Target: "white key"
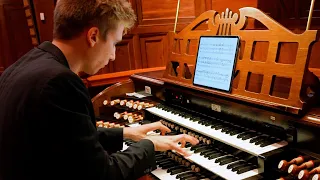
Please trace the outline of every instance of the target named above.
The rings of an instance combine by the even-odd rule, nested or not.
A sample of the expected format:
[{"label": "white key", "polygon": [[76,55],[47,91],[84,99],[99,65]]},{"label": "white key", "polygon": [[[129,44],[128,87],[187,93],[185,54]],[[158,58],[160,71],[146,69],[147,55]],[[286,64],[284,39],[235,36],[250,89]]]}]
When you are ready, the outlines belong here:
[{"label": "white key", "polygon": [[231,169],[227,169],[227,166],[232,163],[237,162],[235,161],[222,166],[215,162],[216,159],[224,157],[226,155],[210,160],[200,155],[200,153],[194,153],[190,156],[186,158],[193,162],[200,165],[206,169],[223,178],[233,180],[238,180],[244,179],[255,176],[263,172],[263,168],[251,170],[247,172],[241,174],[237,174],[237,173],[232,171]]},{"label": "white key", "polygon": [[162,179],[165,180],[177,180],[176,177],[178,175],[169,175],[171,174],[167,173],[167,170],[161,169],[159,166],[157,169],[151,172],[153,175],[154,175],[158,178],[162,180]]},{"label": "white key", "polygon": [[167,172],[167,169],[163,169],[160,167],[157,168],[157,169],[151,172],[154,175],[158,178],[162,180],[177,180],[176,176],[177,177],[180,174],[185,173],[190,171],[187,171],[175,174],[176,175],[171,175],[171,174]]}]

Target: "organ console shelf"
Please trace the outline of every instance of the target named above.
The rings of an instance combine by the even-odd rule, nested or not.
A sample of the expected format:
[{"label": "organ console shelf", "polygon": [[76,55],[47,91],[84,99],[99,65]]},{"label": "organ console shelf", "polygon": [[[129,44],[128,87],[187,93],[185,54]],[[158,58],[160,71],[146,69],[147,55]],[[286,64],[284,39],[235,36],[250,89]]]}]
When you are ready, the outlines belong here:
[{"label": "organ console shelf", "polygon": [[[96,116],[104,113],[104,100],[110,101],[122,97],[127,93],[144,91],[147,85],[151,90],[152,96],[140,101],[146,101],[151,100],[157,102],[154,107],[150,107],[142,110],[145,114],[143,121],[157,121],[162,119],[162,123],[167,126],[176,134],[183,133],[191,135],[201,140],[201,145],[187,148],[194,154],[187,160],[223,179],[259,179],[263,177],[267,179],[276,179],[284,175],[284,179],[295,178],[306,167],[299,167],[294,177],[287,173],[283,174],[276,168],[281,159],[288,161],[300,155],[312,156],[314,160],[319,160],[320,148],[315,146],[320,135],[319,127],[320,123],[320,110],[316,102],[320,88],[318,78],[307,69],[311,53],[310,49],[316,40],[317,31],[308,30],[299,35],[293,33],[283,27],[259,10],[254,8],[242,8],[239,15],[227,10],[220,15],[215,11],[208,11],[202,14],[178,34],[169,33],[169,52],[166,69],[130,75],[130,79],[111,86],[107,88],[92,99]],[[239,35],[241,42],[241,48],[236,67],[238,74],[234,77],[231,94],[192,85],[193,80],[196,56],[192,47],[198,47],[198,40],[201,35]],[[259,21],[268,29],[262,30],[246,30],[245,25],[249,17]],[[262,59],[261,46],[257,42],[268,42],[265,62],[257,61]],[[161,177],[170,177],[165,168],[159,166],[152,175],[161,172]],[[208,29],[197,29],[201,23],[207,24]],[[288,46],[291,51],[284,54],[283,50],[288,50]],[[199,173],[195,176],[203,176]],[[149,176],[142,179],[150,179]],[[305,159],[302,163],[309,161]],[[280,84],[280,88],[276,86]]]}]

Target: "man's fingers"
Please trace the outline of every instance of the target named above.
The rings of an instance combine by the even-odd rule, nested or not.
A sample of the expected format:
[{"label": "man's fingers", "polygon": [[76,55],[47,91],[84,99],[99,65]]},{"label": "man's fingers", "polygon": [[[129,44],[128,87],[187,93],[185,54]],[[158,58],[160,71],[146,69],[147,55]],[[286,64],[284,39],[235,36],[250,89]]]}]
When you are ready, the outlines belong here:
[{"label": "man's fingers", "polygon": [[161,135],[165,135],[165,133],[170,132],[172,131],[167,127],[162,124],[161,124],[160,128],[159,128],[161,132]]},{"label": "man's fingers", "polygon": [[189,156],[192,154],[190,154],[184,150],[176,144],[172,143],[171,145],[171,149],[179,153],[184,156]]},{"label": "man's fingers", "polygon": [[181,134],[174,137],[175,138],[175,142],[180,142],[184,141],[185,142],[189,142],[193,145],[195,145],[199,143],[199,140],[194,137],[184,134]]},{"label": "man's fingers", "polygon": [[160,122],[156,122],[152,124],[154,124],[154,129],[153,130],[159,129],[161,131],[161,135],[165,135],[165,133],[170,132],[172,131],[167,127],[165,126]]},{"label": "man's fingers", "polygon": [[179,147],[184,148],[185,147],[186,141],[182,139],[181,142],[180,140],[181,146]]}]

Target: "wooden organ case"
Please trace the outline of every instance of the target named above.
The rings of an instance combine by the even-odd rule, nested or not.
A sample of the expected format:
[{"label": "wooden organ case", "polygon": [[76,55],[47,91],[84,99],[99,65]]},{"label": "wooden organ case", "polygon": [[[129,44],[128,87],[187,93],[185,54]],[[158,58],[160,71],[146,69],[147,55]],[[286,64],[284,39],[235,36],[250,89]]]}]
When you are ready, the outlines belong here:
[{"label": "wooden organ case", "polygon": [[[117,127],[142,124],[160,120],[172,130],[172,134],[186,133],[199,139],[201,143],[196,146],[185,146],[193,154],[187,159],[171,151],[157,154],[158,169],[142,179],[156,178],[161,179],[297,179],[315,179],[320,178],[320,147],[316,138],[320,135],[319,79],[312,73],[308,69],[309,60],[313,53],[317,53],[312,48],[317,39],[317,31],[307,30],[301,34],[295,34],[290,31],[259,10],[247,7],[239,10],[239,14],[227,10],[220,14],[213,10],[203,13],[179,33],[170,33],[169,52],[166,69],[164,70],[132,75],[130,80],[118,83],[107,88],[92,99],[98,121],[96,125],[107,127]],[[240,50],[237,58],[236,69],[233,79],[231,93],[227,93],[193,85],[197,48],[199,44],[199,37],[204,36],[226,36],[235,35],[240,37]],[[249,30],[245,28],[249,18],[253,18],[262,27],[256,30]],[[131,92],[136,92],[145,97],[128,96]],[[126,146],[134,142],[126,140]],[[127,119],[121,119],[127,113]],[[132,120],[127,120],[130,115]]]}]

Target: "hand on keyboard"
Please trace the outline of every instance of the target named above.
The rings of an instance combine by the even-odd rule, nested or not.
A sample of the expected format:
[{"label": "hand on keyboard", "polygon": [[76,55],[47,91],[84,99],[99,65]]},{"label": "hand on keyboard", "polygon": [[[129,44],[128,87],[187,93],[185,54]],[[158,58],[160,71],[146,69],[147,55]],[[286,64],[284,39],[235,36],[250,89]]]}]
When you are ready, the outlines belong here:
[{"label": "hand on keyboard", "polygon": [[[152,141],[154,145],[155,151],[161,151],[174,150],[179,153],[185,156],[189,156],[191,154],[189,154],[185,151],[182,149],[186,143],[186,142],[190,142],[193,145],[195,145],[199,143],[199,141],[195,138],[191,136],[184,134],[179,134],[181,135],[169,136],[149,136],[144,139],[148,139]],[[181,146],[177,144],[181,142]]]},{"label": "hand on keyboard", "polygon": [[156,122],[154,123],[146,124],[141,126],[135,127],[128,127],[124,128],[123,132],[124,134],[124,138],[130,139],[136,141],[140,141],[141,139],[146,137],[147,133],[151,131],[160,130],[162,135],[163,135],[167,132],[171,132],[171,131],[168,127],[164,126],[161,122]]}]

